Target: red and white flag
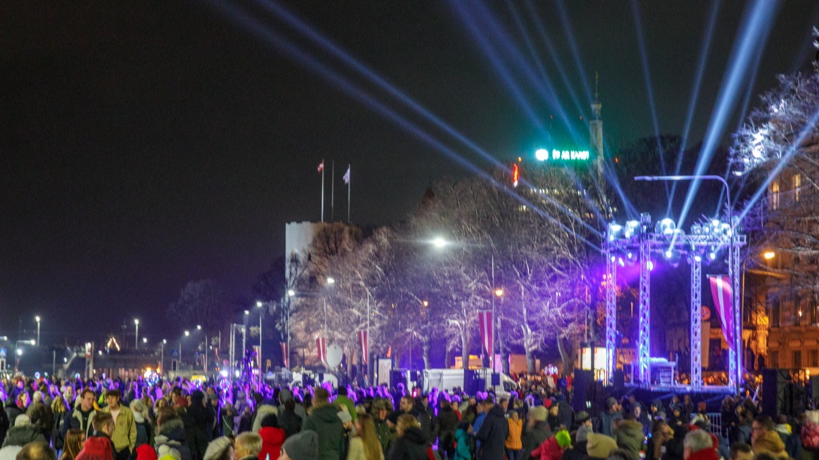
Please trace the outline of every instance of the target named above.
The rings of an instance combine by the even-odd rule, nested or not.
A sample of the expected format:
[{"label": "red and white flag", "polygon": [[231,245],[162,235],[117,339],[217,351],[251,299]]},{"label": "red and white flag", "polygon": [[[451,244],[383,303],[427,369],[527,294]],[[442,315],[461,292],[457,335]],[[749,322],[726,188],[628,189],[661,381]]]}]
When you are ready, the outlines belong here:
[{"label": "red and white flag", "polygon": [[282,352],[283,362],[284,367],[289,369],[289,353],[288,346],[287,342],[280,342]]},{"label": "red and white flag", "polygon": [[493,356],[493,341],[494,337],[493,332],[493,315],[491,311],[482,311],[478,313],[479,317],[480,333],[483,347],[489,356]]},{"label": "red and white flag", "polygon": [[319,173],[323,172],[324,168],[324,160],[322,160],[322,161],[319,165],[317,169]]},{"label": "red and white flag", "polygon": [[317,337],[316,341],[317,349],[318,359],[320,363],[326,363],[327,353],[326,339],[322,337]]},{"label": "red and white flag", "polygon": [[726,275],[710,275],[709,278],[714,304],[720,319],[721,324],[725,338],[731,350],[736,349],[734,329],[734,322],[732,298],[732,290],[730,282],[730,277]]},{"label": "red and white flag", "polygon": [[359,341],[362,352],[363,358],[363,363],[368,364],[369,347],[368,332],[365,330],[359,330],[358,335]]}]

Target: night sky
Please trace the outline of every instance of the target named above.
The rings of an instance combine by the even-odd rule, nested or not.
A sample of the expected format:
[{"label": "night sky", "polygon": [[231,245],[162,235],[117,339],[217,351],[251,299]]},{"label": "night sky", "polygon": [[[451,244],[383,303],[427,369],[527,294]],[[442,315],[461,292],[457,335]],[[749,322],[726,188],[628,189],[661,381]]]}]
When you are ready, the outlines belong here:
[{"label": "night sky", "polygon": [[[279,45],[264,41],[259,32],[268,30],[413,123],[481,169],[490,164],[369,82],[254,1],[220,5],[209,2],[53,2],[44,7],[25,2],[1,2],[0,16],[0,335],[17,336],[18,327],[33,331],[35,314],[43,315],[43,341],[72,342],[142,320],[140,332],[151,340],[168,338],[193,325],[169,324],[164,311],[187,281],[210,277],[224,286],[229,298],[250,297],[253,282],[284,249],[284,223],[320,219],[320,177],[315,169],[322,159],[336,163],[336,218],[346,215],[346,191],[340,179],[348,164],[352,164],[353,222],[384,225],[413,211],[431,180],[468,173],[456,162],[343,89],[345,85],[309,69]],[[541,134],[450,3],[421,1],[337,2],[299,0],[284,7],[499,160],[530,156],[543,142]],[[578,70],[556,2],[537,2],[535,19],[523,2],[514,2],[546,71],[555,84],[560,106],[546,101],[528,83],[522,86],[523,95],[544,121],[563,112],[571,119],[589,116],[584,78],[592,92],[597,70],[606,136],[614,146],[655,133],[630,1],[571,0],[565,5],[582,66]],[[711,2],[639,2],[640,15],[660,133],[682,134]],[[752,96],[775,85],[776,74],[809,71],[814,54],[809,27],[819,21],[819,2],[808,0],[782,2],[760,61]],[[689,141],[697,143],[705,134],[746,4],[728,0],[720,10]],[[505,3],[496,1],[489,9],[531,67],[538,70]],[[578,111],[533,21],[541,20],[582,108]],[[721,139],[726,146],[738,120],[738,108]],[[512,78],[525,82],[519,71]]]}]

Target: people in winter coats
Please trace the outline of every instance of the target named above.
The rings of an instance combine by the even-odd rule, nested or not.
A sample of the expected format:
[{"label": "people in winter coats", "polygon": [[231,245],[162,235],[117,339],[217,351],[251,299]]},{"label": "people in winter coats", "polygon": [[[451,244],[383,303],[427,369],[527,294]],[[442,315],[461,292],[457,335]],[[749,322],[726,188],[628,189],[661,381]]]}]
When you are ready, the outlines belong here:
[{"label": "people in winter coats", "polygon": [[719,460],[719,456],[709,433],[703,430],[693,430],[686,434],[684,441],[684,451],[683,455],[685,460]]},{"label": "people in winter coats", "polygon": [[611,452],[617,449],[617,444],[614,438],[603,434],[593,433],[587,433],[587,441],[586,448],[589,458],[593,460],[601,460],[606,459],[610,456]]},{"label": "people in winter coats", "polygon": [[765,453],[777,458],[787,459],[788,455],[785,449],[785,445],[778,433],[777,433],[772,419],[768,416],[763,415],[756,418],[752,423],[752,430],[751,443],[755,454]]},{"label": "people in winter coats", "polygon": [[472,434],[472,425],[468,422],[460,422],[456,430],[453,444],[454,450],[454,454],[452,458],[455,460],[471,460],[472,458],[470,434]]},{"label": "people in winter coats", "polygon": [[393,442],[391,447],[386,457],[386,460],[428,460],[427,447],[427,442],[421,430],[420,422],[411,414],[403,414],[398,417],[396,428],[397,437]]},{"label": "people in winter coats", "polygon": [[614,438],[620,448],[629,451],[635,458],[639,458],[639,455],[642,448],[645,436],[643,432],[643,425],[634,418],[634,413],[629,413],[625,419],[616,422],[614,430]]},{"label": "people in winter coats", "polygon": [[80,395],[80,405],[73,410],[66,413],[67,418],[63,426],[63,437],[69,429],[79,429],[86,433],[87,438],[93,431],[93,421],[96,415],[96,411],[94,406],[95,396],[93,390],[86,388]]},{"label": "people in winter coats", "polygon": [[308,430],[317,432],[319,443],[319,458],[322,460],[339,460],[345,449],[344,443],[345,439],[345,430],[341,421],[337,415],[339,411],[338,407],[330,404],[329,399],[329,392],[325,389],[320,387],[314,391],[314,395],[312,412],[303,420],[302,430]]},{"label": "people in winter coats", "polygon": [[531,453],[532,458],[542,460],[560,460],[562,457],[565,449],[571,445],[571,438],[569,432],[565,430],[559,431],[553,436],[545,441]]},{"label": "people in winter coats", "polygon": [[508,435],[509,428],[503,411],[499,406],[495,406],[494,401],[490,398],[483,401],[483,408],[486,415],[479,430],[475,436],[476,440],[481,442],[477,457],[478,460],[490,460],[502,458],[505,450],[505,442]]},{"label": "people in winter coats", "polygon": [[280,449],[286,438],[285,431],[278,427],[278,420],[276,415],[271,413],[265,416],[261,421],[261,427],[258,433],[262,440],[262,447],[257,460],[269,460],[278,459],[280,454]]},{"label": "people in winter coats", "polygon": [[384,460],[384,455],[375,429],[375,425],[371,417],[366,414],[360,414],[355,423],[355,431],[356,435],[350,439],[349,449],[347,457],[347,460]]},{"label": "people in winter coats", "polygon": [[137,429],[135,420],[130,408],[120,404],[121,394],[118,389],[108,390],[105,394],[105,398],[107,405],[102,411],[111,414],[114,421],[115,427],[111,439],[114,445],[116,460],[128,460],[136,445],[136,435]]},{"label": "people in winter coats", "polygon": [[318,460],[319,456],[319,442],[317,433],[311,430],[305,430],[288,438],[282,446],[280,460]]},{"label": "people in winter coats", "polygon": [[157,434],[154,439],[156,453],[159,458],[170,455],[179,460],[192,460],[191,453],[186,442],[186,434],[184,423],[175,410],[170,407],[164,407],[158,410],[156,419],[157,427]]},{"label": "people in winter coats", "polygon": [[508,460],[518,460],[521,455],[521,452],[523,448],[522,442],[523,422],[518,412],[512,409],[509,413],[507,421],[508,429],[508,434],[505,443],[505,448]]},{"label": "people in winter coats", "polygon": [[113,417],[108,413],[101,412],[94,418],[92,435],[88,436],[75,460],[114,460],[116,453],[111,437],[115,430],[115,423]]},{"label": "people in winter coats", "polygon": [[522,438],[522,450],[520,460],[529,460],[531,458],[531,452],[552,436],[552,432],[547,422],[548,412],[544,406],[535,406],[529,410],[525,433]]}]

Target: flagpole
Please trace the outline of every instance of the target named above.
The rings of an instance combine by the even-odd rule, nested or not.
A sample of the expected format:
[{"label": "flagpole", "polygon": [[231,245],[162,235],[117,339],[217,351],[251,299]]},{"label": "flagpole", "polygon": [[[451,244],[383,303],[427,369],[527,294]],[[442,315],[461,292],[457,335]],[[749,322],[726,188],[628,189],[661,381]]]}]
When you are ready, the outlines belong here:
[{"label": "flagpole", "polygon": [[[348,225],[350,222],[350,210],[351,206],[350,202],[351,192],[351,177],[348,177],[347,183],[348,187]],[[350,166],[348,163],[348,174],[350,171]]]},{"label": "flagpole", "polygon": [[322,193],[321,202],[321,222],[324,222],[324,216],[325,216],[324,212],[325,200],[325,177],[324,164],[324,160],[322,160],[322,178],[321,195]]},{"label": "flagpole", "polygon": [[334,160],[331,160],[331,215],[331,222],[334,222]]}]

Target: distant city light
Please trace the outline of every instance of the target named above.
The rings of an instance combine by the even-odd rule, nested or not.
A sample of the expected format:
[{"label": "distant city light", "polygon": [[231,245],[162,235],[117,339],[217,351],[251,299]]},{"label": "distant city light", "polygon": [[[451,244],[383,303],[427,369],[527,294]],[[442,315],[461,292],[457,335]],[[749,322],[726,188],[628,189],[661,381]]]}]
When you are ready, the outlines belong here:
[{"label": "distant city light", "polygon": [[448,243],[446,240],[440,237],[437,237],[432,240],[432,243],[435,247],[440,248],[445,247]]}]

